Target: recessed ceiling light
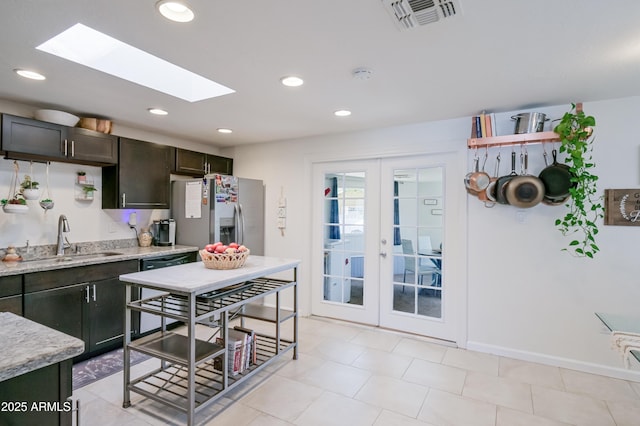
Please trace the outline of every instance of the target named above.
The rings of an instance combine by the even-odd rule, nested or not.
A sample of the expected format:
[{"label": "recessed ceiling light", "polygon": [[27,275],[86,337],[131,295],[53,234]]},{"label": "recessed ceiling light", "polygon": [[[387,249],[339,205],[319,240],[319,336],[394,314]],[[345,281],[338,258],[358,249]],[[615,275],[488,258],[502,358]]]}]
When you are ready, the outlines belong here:
[{"label": "recessed ceiling light", "polygon": [[194,18],[194,13],[184,2],[176,1],[163,0],[155,4],[160,13],[166,18],[173,21],[183,23],[192,21]]},{"label": "recessed ceiling light", "polygon": [[232,133],[232,129],[224,128],[219,128],[217,130],[219,133],[223,133],[228,134]]},{"label": "recessed ceiling light", "polygon": [[13,70],[20,76],[26,78],[36,80],[45,80],[46,78],[45,76],[41,74],[34,71],[19,69],[17,69]]},{"label": "recessed ceiling light", "polygon": [[148,109],[149,113],[156,115],[168,115],[168,112],[162,109],[156,108],[150,108]]},{"label": "recessed ceiling light", "polygon": [[281,78],[281,83],[286,86],[291,87],[298,87],[304,84],[304,82],[301,78],[294,76],[288,76]]},{"label": "recessed ceiling light", "polygon": [[340,117],[344,117],[349,116],[351,115],[351,111],[347,110],[338,110],[334,112],[334,115]]},{"label": "recessed ceiling light", "polygon": [[54,37],[38,46],[37,49],[126,80],[190,102],[194,102],[228,94],[235,91],[224,86],[125,43],[93,29],[82,24],[78,23]]}]

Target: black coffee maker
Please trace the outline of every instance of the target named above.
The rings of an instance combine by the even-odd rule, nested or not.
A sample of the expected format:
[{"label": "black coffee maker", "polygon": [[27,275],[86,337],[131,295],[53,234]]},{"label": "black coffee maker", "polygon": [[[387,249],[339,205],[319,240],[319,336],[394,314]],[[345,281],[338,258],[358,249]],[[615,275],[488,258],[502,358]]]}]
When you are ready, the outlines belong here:
[{"label": "black coffee maker", "polygon": [[158,246],[171,246],[175,245],[175,241],[176,227],[174,219],[165,219],[161,220],[154,220],[151,227],[151,231],[153,235],[153,245]]}]

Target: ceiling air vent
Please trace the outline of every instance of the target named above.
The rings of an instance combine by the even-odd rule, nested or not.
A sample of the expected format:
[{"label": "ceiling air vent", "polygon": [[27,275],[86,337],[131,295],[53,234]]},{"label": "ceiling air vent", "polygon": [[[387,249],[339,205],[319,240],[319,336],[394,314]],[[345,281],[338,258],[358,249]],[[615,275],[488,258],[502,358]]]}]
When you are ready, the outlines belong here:
[{"label": "ceiling air vent", "polygon": [[408,30],[416,28],[455,16],[461,13],[461,10],[457,0],[382,0],[385,7],[390,13],[397,25],[402,30]]}]

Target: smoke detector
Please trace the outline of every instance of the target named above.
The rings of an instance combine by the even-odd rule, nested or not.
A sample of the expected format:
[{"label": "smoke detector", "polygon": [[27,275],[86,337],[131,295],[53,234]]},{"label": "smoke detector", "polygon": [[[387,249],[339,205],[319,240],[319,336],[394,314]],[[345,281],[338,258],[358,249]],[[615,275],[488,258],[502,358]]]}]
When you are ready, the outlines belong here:
[{"label": "smoke detector", "polygon": [[353,70],[352,73],[353,78],[359,80],[367,80],[371,78],[372,74],[372,70],[371,70],[367,68],[361,67]]},{"label": "smoke detector", "polygon": [[448,19],[461,14],[461,9],[458,0],[382,0],[383,4],[394,20],[400,30],[409,30]]}]

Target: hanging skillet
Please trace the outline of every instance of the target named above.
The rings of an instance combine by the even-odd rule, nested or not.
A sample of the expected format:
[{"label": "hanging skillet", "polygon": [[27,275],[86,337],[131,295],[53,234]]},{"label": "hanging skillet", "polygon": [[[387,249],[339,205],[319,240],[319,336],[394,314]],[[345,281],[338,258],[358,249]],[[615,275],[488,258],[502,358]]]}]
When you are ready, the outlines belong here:
[{"label": "hanging skillet", "polygon": [[505,194],[506,186],[510,180],[517,176],[516,169],[516,155],[515,151],[512,151],[512,159],[511,163],[512,163],[511,173],[508,175],[500,177],[498,179],[495,186],[495,197],[497,202],[501,204],[509,204]]},{"label": "hanging skillet", "polygon": [[497,201],[496,196],[496,186],[498,179],[499,169],[501,157],[499,152],[496,159],[496,165],[494,175],[490,180],[490,182],[485,191],[486,199],[490,202],[485,202],[485,207],[493,207]]},{"label": "hanging skillet", "polygon": [[506,186],[505,195],[509,204],[521,208],[530,208],[540,203],[544,197],[545,192],[545,188],[542,182],[538,177],[528,174],[528,154],[525,150],[524,159],[524,173],[511,179]]},{"label": "hanging skillet", "polygon": [[[544,203],[550,205],[556,205],[564,203],[570,197],[570,188],[575,187],[575,182],[572,182],[572,175],[569,167],[565,164],[557,162],[557,150],[552,150],[553,163],[545,167],[538,176],[545,186],[545,194],[543,200]],[[544,152],[545,160],[545,165],[547,162],[546,151]]]}]

